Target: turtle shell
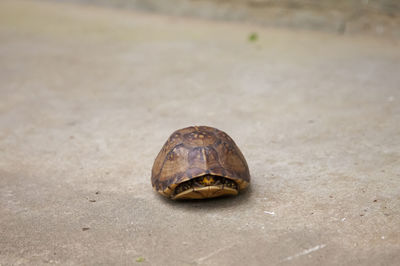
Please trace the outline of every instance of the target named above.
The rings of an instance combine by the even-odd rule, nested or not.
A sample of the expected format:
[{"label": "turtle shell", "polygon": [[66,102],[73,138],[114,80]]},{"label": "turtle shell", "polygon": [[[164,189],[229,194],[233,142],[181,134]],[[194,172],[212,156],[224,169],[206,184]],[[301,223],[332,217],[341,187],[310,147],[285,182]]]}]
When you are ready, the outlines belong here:
[{"label": "turtle shell", "polygon": [[206,175],[212,175],[226,178],[234,181],[237,185],[239,190],[246,188],[250,181],[250,175],[247,163],[242,153],[233,140],[224,132],[215,128],[206,126],[192,126],[175,131],[169,138],[164,145],[155,160],[152,170],[152,175],[151,179],[153,188],[164,196],[172,197],[175,189],[180,183]]}]

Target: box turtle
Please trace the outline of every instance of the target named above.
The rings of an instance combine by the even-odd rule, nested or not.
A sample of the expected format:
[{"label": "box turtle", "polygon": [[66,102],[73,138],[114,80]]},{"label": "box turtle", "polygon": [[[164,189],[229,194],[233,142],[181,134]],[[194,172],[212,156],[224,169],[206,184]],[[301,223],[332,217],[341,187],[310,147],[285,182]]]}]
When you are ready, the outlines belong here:
[{"label": "box turtle", "polygon": [[210,198],[228,195],[237,195],[239,191],[244,189],[249,185],[250,179],[250,175],[247,163],[243,155],[232,139],[224,132],[215,128],[204,126],[192,126],[175,131],[169,138],[162,148],[155,160],[152,170],[152,175],[151,179],[153,188],[162,195],[174,199],[197,199]]}]

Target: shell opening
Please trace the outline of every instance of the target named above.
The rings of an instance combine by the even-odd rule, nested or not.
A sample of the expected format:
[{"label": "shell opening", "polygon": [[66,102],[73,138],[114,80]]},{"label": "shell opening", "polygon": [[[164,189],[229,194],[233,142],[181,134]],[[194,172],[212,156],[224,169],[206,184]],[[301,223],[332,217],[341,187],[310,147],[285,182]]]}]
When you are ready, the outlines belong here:
[{"label": "shell opening", "polygon": [[191,180],[186,181],[178,185],[175,189],[172,197],[175,199],[195,199],[210,198],[228,195],[238,195],[238,184],[234,181],[230,179],[224,177],[211,175],[205,175]]}]

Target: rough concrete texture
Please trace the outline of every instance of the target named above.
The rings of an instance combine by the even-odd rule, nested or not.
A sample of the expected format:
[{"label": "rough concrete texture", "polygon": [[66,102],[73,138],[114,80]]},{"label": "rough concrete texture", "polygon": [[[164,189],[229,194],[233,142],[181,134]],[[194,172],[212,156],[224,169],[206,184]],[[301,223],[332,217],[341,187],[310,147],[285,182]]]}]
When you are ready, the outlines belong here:
[{"label": "rough concrete texture", "polygon": [[[0,1],[0,265],[78,264],[90,265],[398,265],[400,256],[400,44],[391,40],[258,28],[248,25],[228,24],[142,14],[137,12],[47,2]],[[174,202],[165,199],[153,192],[150,183],[150,172],[154,158],[170,133],[176,129],[195,124],[215,126],[230,134],[247,158],[252,177],[251,188],[237,197],[204,201]],[[248,42],[248,33],[258,31],[259,41]]]}]

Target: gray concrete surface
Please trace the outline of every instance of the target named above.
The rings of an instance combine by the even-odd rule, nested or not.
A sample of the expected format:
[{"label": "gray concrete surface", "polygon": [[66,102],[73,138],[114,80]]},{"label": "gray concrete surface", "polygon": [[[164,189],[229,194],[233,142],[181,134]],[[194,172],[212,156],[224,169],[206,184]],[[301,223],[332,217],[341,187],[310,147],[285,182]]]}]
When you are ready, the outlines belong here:
[{"label": "gray concrete surface", "polygon": [[[220,23],[143,14],[131,11],[109,10],[95,7],[30,1],[0,1],[0,265],[137,265],[399,265],[400,255],[400,43],[391,40],[261,28],[248,25]],[[150,183],[150,172],[153,160],[172,130],[194,124],[215,126],[227,132],[234,138],[246,157],[251,170],[252,184],[248,191],[235,198],[188,202],[170,202],[153,193]],[[250,43],[247,38],[250,32],[257,32],[260,40]]]}]

